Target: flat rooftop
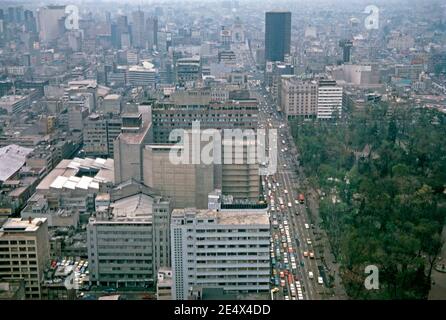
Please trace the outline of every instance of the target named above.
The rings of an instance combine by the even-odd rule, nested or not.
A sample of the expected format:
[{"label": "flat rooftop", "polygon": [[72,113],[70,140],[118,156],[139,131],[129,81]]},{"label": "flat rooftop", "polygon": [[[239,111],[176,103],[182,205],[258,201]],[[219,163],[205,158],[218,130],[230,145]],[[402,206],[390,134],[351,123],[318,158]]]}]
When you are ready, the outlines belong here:
[{"label": "flat rooftop", "polygon": [[0,238],[4,233],[9,232],[33,232],[37,231],[41,224],[42,224],[48,219],[44,218],[33,218],[29,219],[15,218],[11,218],[7,220],[6,221],[0,229]]},{"label": "flat rooftop", "polygon": [[[45,177],[37,187],[37,191],[41,190],[58,189],[82,189],[86,190],[93,189],[98,190],[101,183],[113,183],[114,179],[114,160],[98,158],[94,159],[90,158],[76,158],[72,159],[64,159]],[[96,172],[95,176],[86,173],[93,173]],[[83,170],[86,174],[82,175]]]},{"label": "flat rooftop", "polygon": [[118,100],[122,97],[118,94],[109,94],[105,96],[104,99],[105,100]]},{"label": "flat rooftop", "polygon": [[196,212],[195,219],[215,219],[217,224],[224,225],[269,225],[269,219],[266,213],[266,211],[262,212],[247,209],[247,210],[242,209],[235,211],[218,211],[214,210],[202,209],[198,210],[193,208],[188,208],[184,209],[175,209],[172,213],[172,217],[177,217],[184,216],[191,212]]}]

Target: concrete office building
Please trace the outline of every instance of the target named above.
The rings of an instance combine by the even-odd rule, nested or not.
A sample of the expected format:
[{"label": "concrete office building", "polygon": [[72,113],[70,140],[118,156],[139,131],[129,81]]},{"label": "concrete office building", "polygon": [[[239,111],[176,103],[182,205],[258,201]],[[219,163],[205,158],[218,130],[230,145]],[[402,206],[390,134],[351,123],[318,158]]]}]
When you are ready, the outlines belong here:
[{"label": "concrete office building", "polygon": [[104,113],[110,113],[119,114],[121,113],[122,105],[122,96],[118,94],[109,94],[104,97],[104,98],[102,102],[102,109]]},{"label": "concrete office building", "polygon": [[395,66],[395,77],[409,79],[415,81],[419,80],[420,75],[424,70],[424,65],[422,64],[399,64]]},{"label": "concrete office building", "polygon": [[248,139],[238,142],[228,137],[225,136],[222,141],[222,153],[221,176],[221,188],[224,195],[229,195],[240,201],[245,201],[256,202],[259,200],[260,188],[259,164],[257,160],[256,137],[252,136],[252,140]]},{"label": "concrete office building", "polygon": [[128,72],[127,80],[129,85],[134,86],[149,86],[154,87],[156,78],[156,70],[151,63],[146,62],[142,67],[138,65],[129,67]]},{"label": "concrete office building", "polygon": [[290,54],[291,32],[291,12],[270,11],[272,12],[266,12],[265,17],[265,57],[266,61],[285,61],[285,55]]},{"label": "concrete office building", "polygon": [[176,80],[180,86],[185,86],[189,83],[192,83],[196,81],[201,79],[201,61],[200,56],[195,56],[193,57],[185,58],[181,58],[176,61]]},{"label": "concrete office building", "polygon": [[41,287],[44,277],[44,270],[47,266],[50,255],[49,250],[48,227],[46,218],[23,219],[19,218],[13,218],[7,220],[0,229],[0,278],[16,280],[21,279],[25,279],[25,294],[27,299],[41,299]]},{"label": "concrete office building", "polygon": [[168,200],[157,195],[146,186],[129,181],[116,187],[111,193],[110,205],[103,207],[99,207],[95,215],[89,221],[87,228],[87,236],[90,277],[90,282],[99,285],[122,287],[141,287],[155,283],[157,276],[158,268],[169,267],[170,263],[170,218],[171,208]]},{"label": "concrete office building", "polygon": [[122,115],[122,132],[114,141],[114,162],[115,166],[114,170],[115,176],[114,181],[118,184],[126,181],[130,179],[134,179],[139,182],[143,182],[143,151],[144,145],[148,144],[151,140],[151,123],[148,121],[143,121],[143,116],[140,112],[139,114],[128,114]]},{"label": "concrete office building", "polygon": [[17,114],[21,112],[30,106],[30,101],[29,96],[15,95],[8,95],[0,98],[0,110],[2,109],[6,110],[7,113],[11,115],[13,114]]},{"label": "concrete office building", "polygon": [[363,65],[349,64],[345,64],[340,66],[327,66],[326,69],[327,73],[340,85],[359,87],[364,89],[371,88],[375,89],[379,88],[383,86],[380,82],[379,72],[376,65]]},{"label": "concrete office building", "polygon": [[199,121],[201,129],[213,128],[214,129],[256,129],[258,121],[258,103],[256,99],[240,100],[230,100],[222,102],[208,102],[206,99],[201,102],[192,100],[185,103],[180,101],[179,103],[163,102],[156,103],[152,110],[153,126],[154,142],[165,143],[169,142],[169,135],[172,129],[191,129],[193,121]]},{"label": "concrete office building", "polygon": [[144,183],[149,186],[157,190],[161,195],[171,197],[174,207],[189,207],[206,208],[207,204],[207,196],[214,188],[214,167],[212,164],[208,165],[204,164],[193,164],[192,161],[177,164],[170,161],[169,155],[172,150],[177,150],[180,157],[184,150],[183,146],[173,145],[154,144],[148,145],[144,148],[144,169]]},{"label": "concrete office building", "polygon": [[317,119],[331,119],[337,117],[341,117],[342,113],[343,93],[343,89],[340,85],[339,87],[334,80],[319,80],[318,85]]},{"label": "concrete office building", "polygon": [[83,149],[88,157],[102,157],[106,158],[114,156],[114,140],[118,137],[121,132],[122,122],[122,118],[117,115],[110,116],[101,114],[96,114],[92,113],[84,120],[83,140],[84,144]]},{"label": "concrete office building", "polygon": [[171,225],[171,243],[173,282],[172,298],[177,300],[188,299],[190,294],[189,290],[193,287],[210,288],[221,288],[227,292],[263,292],[269,290],[270,263],[269,254],[270,228],[269,219],[264,209],[209,210],[190,209],[176,209],[172,212]]},{"label": "concrete office building", "polygon": [[286,116],[290,120],[294,118],[301,117],[306,118],[315,117],[317,113],[318,99],[317,100],[318,92],[318,84],[316,80],[301,80],[294,76],[289,77],[282,77],[281,81],[280,104],[280,109]]}]

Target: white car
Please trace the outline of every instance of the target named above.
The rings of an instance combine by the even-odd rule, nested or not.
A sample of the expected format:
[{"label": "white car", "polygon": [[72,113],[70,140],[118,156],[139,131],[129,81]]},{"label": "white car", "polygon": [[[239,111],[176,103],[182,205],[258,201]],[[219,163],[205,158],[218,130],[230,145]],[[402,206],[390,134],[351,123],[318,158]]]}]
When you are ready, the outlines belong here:
[{"label": "white car", "polygon": [[306,227],[304,228],[309,229],[309,225],[307,223],[303,225]]},{"label": "white car", "polygon": [[286,188],[284,191],[285,194],[288,194],[288,192]]},{"label": "white car", "polygon": [[309,279],[313,279],[314,277],[314,275],[312,271],[309,271],[308,273]]},{"label": "white car", "polygon": [[288,202],[288,207],[291,208],[292,207],[292,203],[290,202]]},{"label": "white car", "polygon": [[310,238],[307,238],[306,241],[308,245],[311,245],[312,243]]},{"label": "white car", "polygon": [[322,286],[323,282],[323,278],[319,276],[318,279],[318,284],[321,284]]}]

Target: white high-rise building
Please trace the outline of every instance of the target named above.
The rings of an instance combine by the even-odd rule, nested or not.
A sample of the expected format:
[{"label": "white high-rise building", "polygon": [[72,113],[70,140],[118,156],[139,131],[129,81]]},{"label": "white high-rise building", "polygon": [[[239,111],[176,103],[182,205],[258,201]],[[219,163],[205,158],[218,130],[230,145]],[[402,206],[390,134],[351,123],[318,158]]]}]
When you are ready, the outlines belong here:
[{"label": "white high-rise building", "polygon": [[318,87],[317,117],[319,119],[331,119],[335,117],[340,117],[342,112],[343,92],[343,88],[337,85],[335,80],[319,80]]},{"label": "white high-rise building", "polygon": [[269,257],[270,239],[270,223],[265,209],[259,209],[254,207],[250,209],[246,209],[198,210],[194,208],[182,209],[176,209],[172,212],[171,225],[171,251],[173,279],[172,298],[177,300],[188,299],[191,288],[221,288],[228,292],[263,292],[269,290],[270,261]]},{"label": "white high-rise building", "polygon": [[64,24],[59,22],[65,15],[65,5],[50,5],[45,7],[39,8],[38,12],[38,16],[39,36],[41,41],[45,42],[49,42],[57,39],[61,34],[62,28],[64,28]]}]

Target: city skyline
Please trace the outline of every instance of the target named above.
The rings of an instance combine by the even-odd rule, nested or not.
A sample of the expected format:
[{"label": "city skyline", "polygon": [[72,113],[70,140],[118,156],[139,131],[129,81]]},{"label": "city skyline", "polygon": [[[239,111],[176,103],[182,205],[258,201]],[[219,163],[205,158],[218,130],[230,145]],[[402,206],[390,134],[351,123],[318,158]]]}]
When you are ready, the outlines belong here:
[{"label": "city skyline", "polygon": [[[276,1],[222,0],[104,1],[13,1],[0,3],[0,300],[154,300],[170,300],[176,315],[216,315],[206,300],[234,300],[246,312],[253,302],[264,316],[278,309],[276,301],[288,300],[285,311],[305,300],[446,300],[446,196],[446,6],[441,0],[385,1]],[[202,306],[188,310],[182,300],[201,300]],[[225,306],[225,315],[235,311]]]}]

